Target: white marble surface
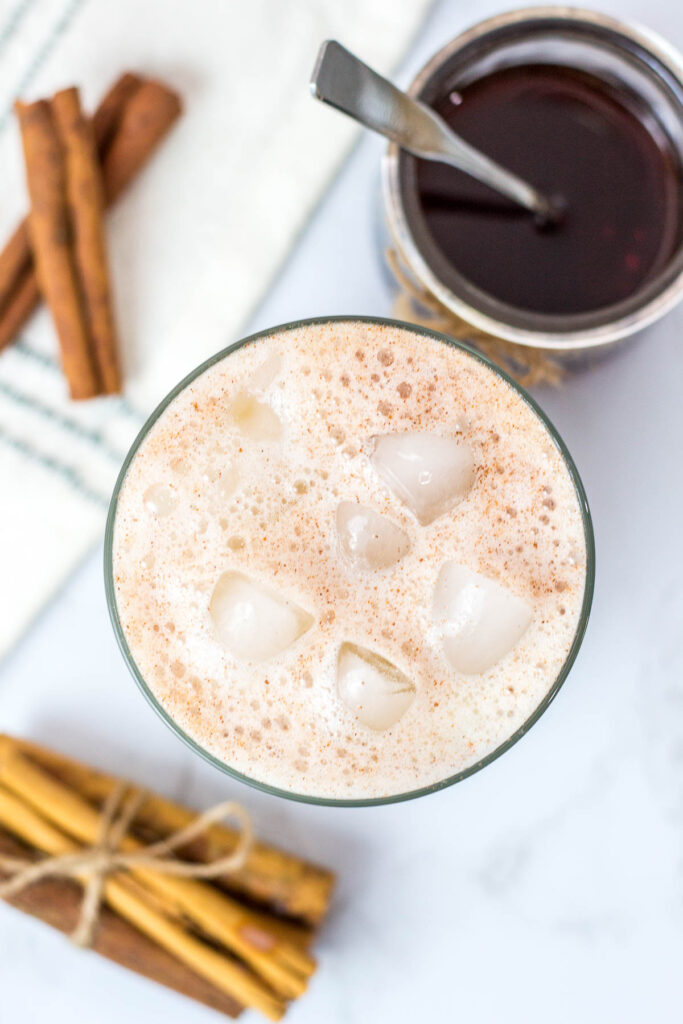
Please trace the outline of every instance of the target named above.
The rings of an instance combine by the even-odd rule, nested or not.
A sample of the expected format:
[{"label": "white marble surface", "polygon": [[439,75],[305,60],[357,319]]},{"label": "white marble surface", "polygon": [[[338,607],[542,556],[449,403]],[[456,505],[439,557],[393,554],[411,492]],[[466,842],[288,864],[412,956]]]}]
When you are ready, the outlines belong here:
[{"label": "white marble surface", "polygon": [[[526,738],[487,770],[454,788],[414,803],[367,810],[318,809],[269,798],[228,781],[184,748],[146,706],[120,660],[106,616],[99,551],[95,552],[0,670],[0,728],[31,735],[148,781],[199,806],[230,795],[247,801],[263,834],[333,865],[340,873],[339,895],[319,946],[321,968],[307,996],[290,1013],[291,1024],[346,1024],[466,1021],[470,1024],[676,1024],[683,1016],[680,978],[683,949],[683,565],[681,442],[683,435],[683,307],[617,357],[552,393],[538,395],[570,446],[585,481],[595,520],[599,570],[593,614],[583,650],[559,698]],[[50,930],[0,906],[0,1024],[75,1021],[210,1024],[215,1015],[92,956],[75,951]],[[366,138],[337,182],[253,326],[260,327],[295,317],[329,313],[387,313],[390,305],[375,245],[377,172],[380,143]],[[493,10],[494,3],[441,2],[414,51],[411,70],[455,30]],[[646,22],[683,48],[683,11],[675,0],[604,2],[603,7]]]}]

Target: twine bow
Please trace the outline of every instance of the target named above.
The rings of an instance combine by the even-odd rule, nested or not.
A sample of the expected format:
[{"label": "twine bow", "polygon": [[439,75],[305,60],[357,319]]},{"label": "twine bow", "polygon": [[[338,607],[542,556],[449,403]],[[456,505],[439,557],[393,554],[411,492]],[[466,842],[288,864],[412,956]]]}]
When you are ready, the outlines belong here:
[{"label": "twine bow", "polygon": [[[254,841],[250,815],[241,805],[230,801],[222,802],[200,814],[187,826],[139,851],[124,853],[117,850],[147,796],[145,791],[121,781],[115,786],[102,807],[98,837],[95,844],[73,853],[44,858],[36,862],[28,859],[0,856],[0,870],[12,876],[0,885],[0,898],[8,898],[46,877],[62,877],[82,880],[84,891],[78,923],[70,938],[75,944],[85,947],[91,946],[103,899],[105,878],[110,874],[138,867],[150,868],[157,872],[195,879],[210,879],[238,870],[244,866]],[[228,817],[236,819],[240,826],[240,836],[236,847],[232,853],[206,864],[178,860],[168,855],[199,836],[210,826]]]}]

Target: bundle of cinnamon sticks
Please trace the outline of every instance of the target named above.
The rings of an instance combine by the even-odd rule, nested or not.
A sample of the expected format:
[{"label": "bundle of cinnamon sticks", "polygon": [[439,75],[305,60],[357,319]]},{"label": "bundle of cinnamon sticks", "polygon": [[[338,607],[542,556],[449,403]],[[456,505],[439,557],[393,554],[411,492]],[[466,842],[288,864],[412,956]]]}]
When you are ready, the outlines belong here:
[{"label": "bundle of cinnamon sticks", "polygon": [[[233,1017],[248,1005],[275,1021],[281,1018],[289,1001],[302,994],[316,965],[307,948],[328,907],[334,881],[332,873],[257,841],[240,868],[210,883],[158,873],[148,866],[104,877],[104,903],[92,947],[104,956]],[[38,745],[7,736],[0,736],[0,855],[38,857],[67,855],[96,842],[102,807],[120,780]],[[63,931],[71,932],[78,917],[82,893],[72,880],[56,877],[39,881],[10,897],[10,903]],[[192,811],[159,796],[146,793],[120,849],[134,849],[174,833],[194,819]],[[228,827],[214,824],[180,851],[183,861],[209,863],[234,850],[240,835]]]},{"label": "bundle of cinnamon sticks", "polygon": [[63,365],[72,399],[81,399],[120,391],[121,381],[103,223],[103,209],[115,201],[151,155],[182,110],[178,95],[163,84],[128,72],[119,79],[102,100],[91,121],[83,113],[77,88],[63,89],[50,100],[16,104],[23,145],[31,209],[28,217],[20,223],[0,255],[0,350],[14,339],[43,296],[50,308],[58,336]]}]

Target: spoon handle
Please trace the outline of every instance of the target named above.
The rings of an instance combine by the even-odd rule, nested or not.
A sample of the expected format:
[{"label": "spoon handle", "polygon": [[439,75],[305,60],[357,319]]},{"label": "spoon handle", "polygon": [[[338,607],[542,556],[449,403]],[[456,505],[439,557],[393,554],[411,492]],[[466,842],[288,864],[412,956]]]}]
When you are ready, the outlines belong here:
[{"label": "spoon handle", "polygon": [[424,104],[412,98],[374,71],[333,39],[322,44],[309,87],[314,97],[344,112],[362,124],[397,143],[401,147],[418,156],[452,165],[533,212],[547,218],[551,211],[550,202],[530,185],[492,160],[459,137],[437,114]]}]

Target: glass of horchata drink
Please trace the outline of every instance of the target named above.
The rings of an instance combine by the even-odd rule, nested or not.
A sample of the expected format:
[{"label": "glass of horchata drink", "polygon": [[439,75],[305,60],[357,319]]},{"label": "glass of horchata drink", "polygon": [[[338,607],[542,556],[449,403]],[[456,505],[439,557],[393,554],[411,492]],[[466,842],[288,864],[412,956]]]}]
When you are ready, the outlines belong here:
[{"label": "glass of horchata drink", "polygon": [[141,432],[123,466],[110,508],[105,555],[109,608],[123,655],[144,693],[169,725],[194,748],[227,773],[285,797],[340,804],[384,802],[417,796],[460,780],[488,763],[518,739],[554,698],[576,655],[588,620],[595,558],[589,513],[579,476],[559,436],[529,396],[486,359],[443,335],[383,319],[329,318],[291,324],[247,338],[200,366],[163,401]]}]

